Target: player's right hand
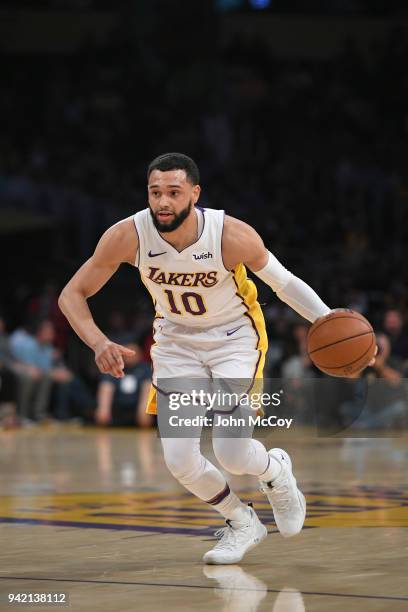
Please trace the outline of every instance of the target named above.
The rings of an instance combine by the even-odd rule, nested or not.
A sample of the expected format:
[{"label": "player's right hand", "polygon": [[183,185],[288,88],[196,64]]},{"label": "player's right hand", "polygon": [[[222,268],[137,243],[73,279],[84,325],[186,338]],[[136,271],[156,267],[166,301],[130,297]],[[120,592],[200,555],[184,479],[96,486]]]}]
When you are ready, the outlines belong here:
[{"label": "player's right hand", "polygon": [[134,355],[134,351],[119,344],[114,343],[107,339],[104,339],[97,344],[95,348],[95,361],[99,369],[103,373],[108,373],[115,377],[120,378],[124,376],[124,356],[130,356]]}]

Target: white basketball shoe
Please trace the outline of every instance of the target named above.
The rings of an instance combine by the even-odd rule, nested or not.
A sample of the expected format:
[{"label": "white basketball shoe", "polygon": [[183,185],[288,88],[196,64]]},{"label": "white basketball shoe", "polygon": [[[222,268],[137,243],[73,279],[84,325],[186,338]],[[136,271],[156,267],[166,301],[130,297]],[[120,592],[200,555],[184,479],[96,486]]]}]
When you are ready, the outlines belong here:
[{"label": "white basketball shoe", "polygon": [[272,481],[268,483],[260,480],[260,490],[265,493],[272,507],[275,521],[280,533],[285,537],[292,537],[300,532],[304,524],[306,513],[306,501],[304,496],[297,486],[296,480],[292,472],[292,465],[290,457],[284,450],[278,448],[274,448],[267,452],[282,465],[281,473]]},{"label": "white basketball shoe", "polygon": [[260,521],[252,507],[249,505],[248,523],[240,523],[228,520],[226,522],[226,527],[222,528],[214,533],[220,538],[213,549],[205,553],[202,560],[207,564],[233,564],[241,561],[246,552],[258,545],[267,535],[267,529]]}]

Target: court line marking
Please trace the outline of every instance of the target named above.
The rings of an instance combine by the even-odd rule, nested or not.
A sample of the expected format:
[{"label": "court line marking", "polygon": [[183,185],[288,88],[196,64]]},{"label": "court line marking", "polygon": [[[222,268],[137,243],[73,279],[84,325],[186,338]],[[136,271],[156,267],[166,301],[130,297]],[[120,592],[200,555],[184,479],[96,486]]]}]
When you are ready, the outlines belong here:
[{"label": "court line marking", "polygon": [[[76,528],[81,529],[85,528],[98,529],[102,529],[108,531],[134,531],[143,532],[141,537],[144,537],[143,533],[147,535],[177,535],[194,536],[208,538],[203,541],[214,541],[213,535],[217,525],[211,525],[206,527],[188,528],[159,527],[146,524],[146,525],[113,524],[107,523],[91,523],[79,521],[69,521],[42,519],[21,518],[7,517],[0,517],[0,527],[7,524],[28,525],[59,526]],[[278,529],[272,527],[268,529],[268,534],[273,534],[280,533]],[[302,530],[312,529],[316,529],[315,526],[304,525]]]},{"label": "court line marking", "polygon": [[[142,586],[161,587],[188,588],[207,589],[247,591],[264,591],[260,589],[255,589],[235,587],[223,587],[212,585],[197,585],[189,584],[167,583],[134,582],[122,581],[104,581],[88,579],[45,578],[37,577],[0,576],[0,580],[42,581],[70,583],[101,584],[105,585]],[[399,601],[408,601],[408,596],[367,595],[363,594],[337,593],[327,592],[297,591],[303,595],[337,597]],[[282,592],[293,593],[295,590],[275,589],[267,587],[266,591],[273,593],[280,593]]]}]

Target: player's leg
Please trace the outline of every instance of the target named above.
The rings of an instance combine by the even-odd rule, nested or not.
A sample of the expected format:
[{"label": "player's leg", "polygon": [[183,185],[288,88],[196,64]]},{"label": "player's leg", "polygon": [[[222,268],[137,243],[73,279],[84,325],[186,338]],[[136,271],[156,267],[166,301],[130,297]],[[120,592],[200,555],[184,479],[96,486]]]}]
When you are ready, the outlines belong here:
[{"label": "player's leg", "polygon": [[161,439],[166,464],[172,474],[184,487],[203,501],[210,505],[226,519],[227,526],[219,532],[222,537],[215,547],[204,555],[204,562],[212,564],[231,564],[239,562],[247,551],[251,549],[267,535],[267,530],[260,522],[253,509],[244,505],[234,492],[230,488],[221,472],[205,457],[200,452],[200,437],[188,438],[165,438]]},{"label": "player's leg", "polygon": [[[200,452],[199,431],[189,438],[164,435],[161,427],[162,443],[166,462],[171,472],[184,486],[198,497],[209,504],[226,518],[227,525],[219,531],[220,540],[215,547],[204,555],[204,562],[212,564],[230,564],[239,562],[247,551],[254,547],[266,537],[267,531],[252,508],[244,505],[229,487],[221,473]],[[156,336],[158,341],[152,351],[155,370],[157,362],[157,368],[155,383],[158,389],[159,407],[159,425],[164,412],[165,398],[173,387],[175,392],[177,385],[192,379],[202,378],[203,386],[208,386],[208,369],[203,362],[200,352],[203,346],[213,342],[209,330],[195,331],[194,334],[177,336],[174,326],[166,326],[165,334]],[[202,406],[202,412],[206,413],[206,406]],[[173,379],[180,378],[182,374],[181,382]],[[166,425],[166,417],[162,423]]]},{"label": "player's leg", "polygon": [[[227,389],[242,391],[250,388],[255,378],[261,379],[267,343],[260,332],[256,333],[248,317],[243,317],[241,326],[234,335],[228,336],[228,330],[221,328],[217,329],[218,341],[207,352],[207,362],[214,380],[222,385],[226,385]],[[252,439],[251,435],[244,437],[232,437],[227,427],[224,438],[221,426],[214,429],[213,446],[217,459],[226,470],[234,474],[249,474],[263,477],[269,481],[277,477],[281,470],[280,462],[272,460],[264,445],[257,440]],[[216,412],[230,411],[231,406],[218,406]]]},{"label": "player's leg", "polygon": [[246,518],[246,507],[230,489],[222,473],[205,457],[201,454],[200,445],[200,438],[162,438],[161,442],[167,467],[174,477],[188,490],[203,501],[209,504],[228,520],[241,521]]},{"label": "player's leg", "polygon": [[[260,488],[266,495],[271,504],[277,526],[283,536],[288,537],[294,536],[301,531],[305,519],[306,505],[304,496],[297,486],[296,479],[292,472],[292,462],[287,452],[279,448],[273,448],[267,451],[263,444],[255,439],[222,437],[222,433],[218,432],[221,437],[213,437],[213,446],[216,457],[226,470],[237,475],[246,474],[256,475],[260,482]],[[266,458],[266,469],[260,471],[265,464]]]},{"label": "player's leg", "polygon": [[[173,476],[187,489],[203,501],[209,504],[232,524],[238,526],[247,526],[248,518],[255,514],[248,509],[230,489],[223,475],[210,461],[201,454],[200,445],[201,428],[195,428],[190,437],[169,437],[160,432],[162,436],[161,440],[166,464]],[[208,372],[194,348],[201,345],[200,339],[185,335],[173,325],[167,325],[164,334],[160,328],[155,335],[156,344],[152,348],[153,369],[154,375],[153,381],[160,395],[160,381],[167,384],[163,379],[176,379],[182,376],[183,380],[190,379],[208,379]],[[241,538],[239,549],[222,551],[216,558],[206,558],[205,561],[211,563],[237,563],[252,545],[252,540]],[[250,522],[252,530],[258,539],[266,536],[266,530],[255,516]],[[202,413],[206,413],[206,407],[202,406]]]},{"label": "player's leg", "polygon": [[[234,474],[247,474],[256,475],[272,506],[276,523],[283,536],[290,536],[298,534],[304,524],[306,505],[304,496],[297,487],[296,480],[292,472],[292,465],[289,455],[281,449],[275,448],[268,451],[260,441],[252,439],[249,435],[245,437],[232,437],[227,429],[224,434],[219,426],[213,438],[213,446],[216,457],[224,468]],[[230,337],[221,327],[217,332],[223,334],[218,347],[208,353],[207,361],[214,379],[225,380],[251,380],[262,375],[261,369],[264,358],[263,351],[266,347],[262,345],[262,331],[255,334],[251,324],[247,323]]]}]

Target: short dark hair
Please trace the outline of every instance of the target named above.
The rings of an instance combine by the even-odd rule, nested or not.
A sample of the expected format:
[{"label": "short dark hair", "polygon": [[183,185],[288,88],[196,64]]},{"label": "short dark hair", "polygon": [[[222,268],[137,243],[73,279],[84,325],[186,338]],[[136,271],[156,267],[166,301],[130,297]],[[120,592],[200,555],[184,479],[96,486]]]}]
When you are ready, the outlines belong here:
[{"label": "short dark hair", "polygon": [[183,154],[174,152],[163,154],[155,158],[149,165],[147,175],[148,181],[152,171],[155,170],[165,171],[176,170],[184,170],[186,173],[186,179],[194,185],[199,184],[200,176],[198,168],[194,160]]}]

